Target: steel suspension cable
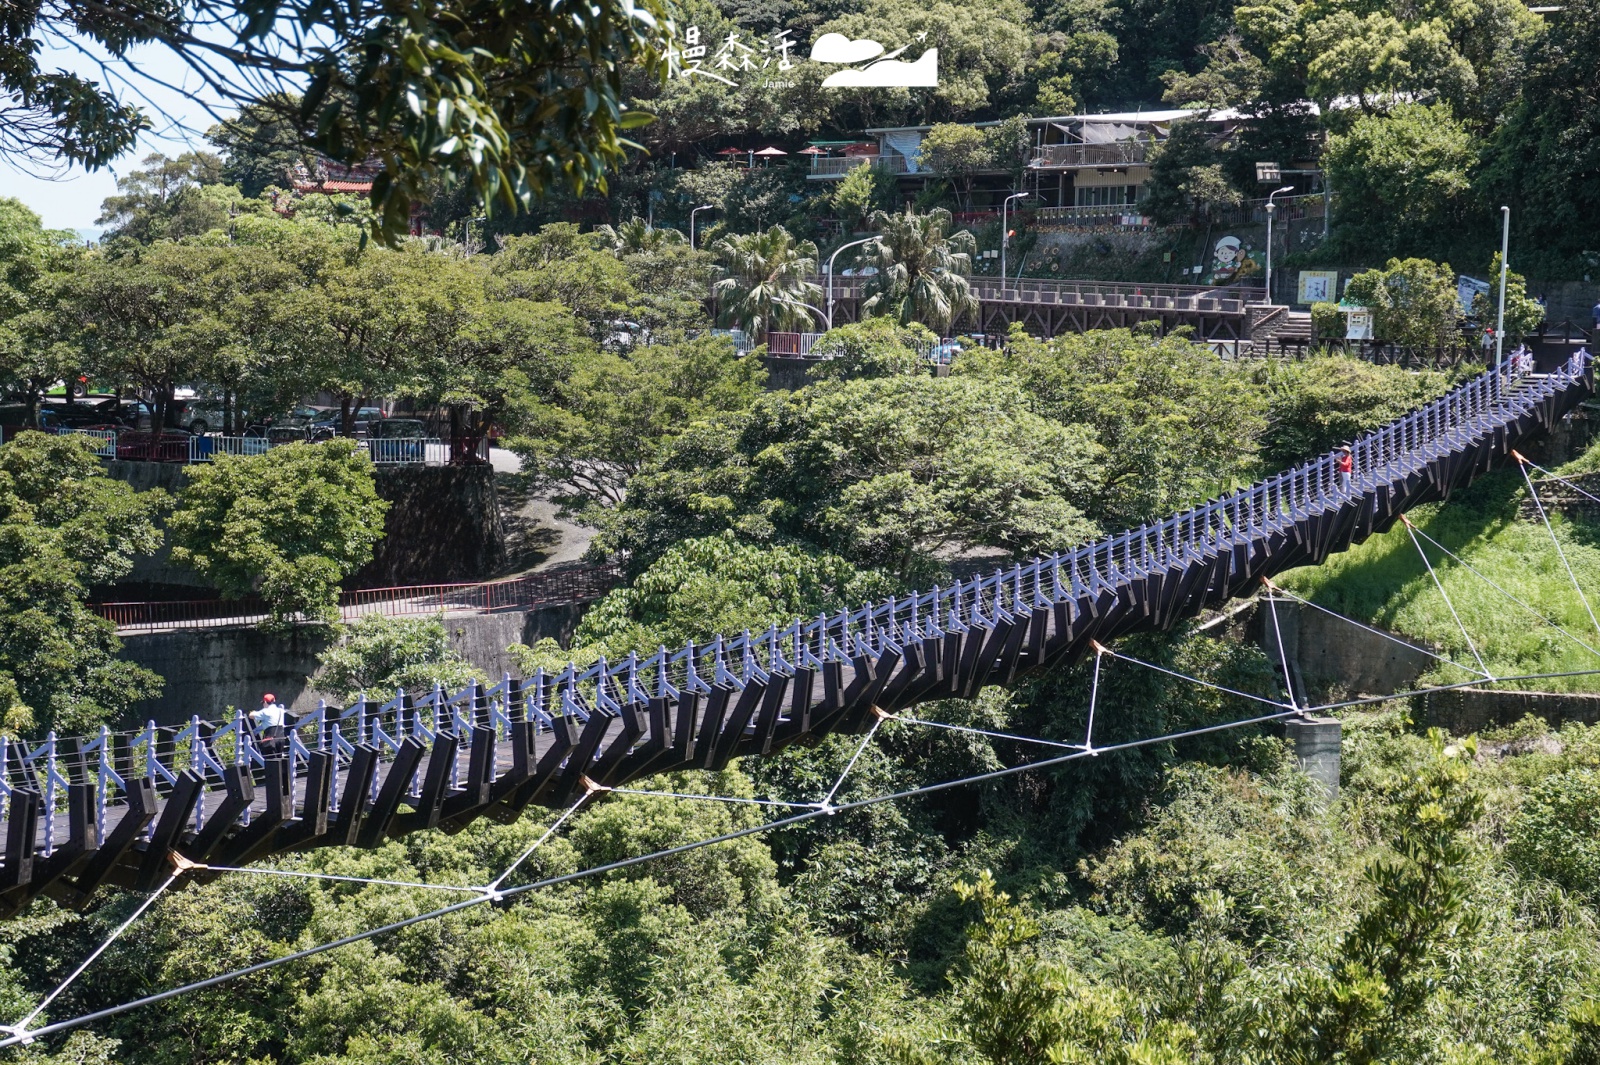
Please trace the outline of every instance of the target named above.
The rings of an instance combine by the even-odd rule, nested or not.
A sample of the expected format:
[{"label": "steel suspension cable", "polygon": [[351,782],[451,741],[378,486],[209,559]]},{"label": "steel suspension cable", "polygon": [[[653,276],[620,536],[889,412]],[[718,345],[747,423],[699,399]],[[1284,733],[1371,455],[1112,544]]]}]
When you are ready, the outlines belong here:
[{"label": "steel suspension cable", "polygon": [[1585,649],[1600,657],[1600,650],[1578,637],[1553,619],[1545,615],[1528,603],[1510,592],[1439,542],[1420,529],[1414,529],[1418,536],[1427,541],[1443,553],[1488,584],[1497,591]]},{"label": "steel suspension cable", "polygon": [[1290,669],[1282,636],[1281,626],[1276,607],[1275,600],[1269,595],[1267,600],[1271,614],[1276,642],[1280,657],[1280,662],[1287,694],[1289,698],[1289,706],[1297,705],[1297,700],[1293,687],[1292,675]]},{"label": "steel suspension cable", "polygon": [[100,945],[64,980],[52,991],[29,1013],[14,1026],[6,1026],[6,1030],[16,1033],[19,1038],[32,1035],[27,1026],[72,984],[164,894],[191,866],[184,862],[153,892],[139,904],[132,914],[104,939]]},{"label": "steel suspension cable", "polygon": [[206,978],[77,1017],[24,1032],[15,1032],[0,1041],[0,1050],[109,1018],[144,1007],[363,941],[488,903],[625,869],[839,813],[848,813],[885,803],[1060,766],[1082,758],[1140,748],[1263,723],[1298,714],[1298,710],[1288,709],[1269,714],[1110,745],[1092,750],[1075,751],[1038,762],[1004,768],[827,807],[819,807],[759,825],[749,826],[697,841],[505,889],[497,898],[484,894],[430,911],[212,977]]},{"label": "steel suspension cable", "polygon": [[1474,670],[1453,660],[1433,652],[1424,647],[1409,642],[1375,627],[1367,625],[1302,597],[1264,578],[1264,582],[1273,590],[1303,605],[1335,618],[1408,649],[1420,652],[1436,660],[1470,672]]},{"label": "steel suspension cable", "polygon": [[1403,514],[1401,519],[1410,536],[1411,541],[1418,552],[1439,593],[1444,600],[1449,610],[1479,667],[1477,671],[1485,677],[1492,677],[1451,600],[1445,591],[1441,581],[1415,534],[1412,524]]},{"label": "steel suspension cable", "polygon": [[1513,455],[1517,460],[1526,485],[1550,537],[1557,553],[1597,633],[1600,634],[1600,621],[1596,617],[1557,538],[1554,533],[1552,525],[1527,470],[1527,460],[1514,450]]}]

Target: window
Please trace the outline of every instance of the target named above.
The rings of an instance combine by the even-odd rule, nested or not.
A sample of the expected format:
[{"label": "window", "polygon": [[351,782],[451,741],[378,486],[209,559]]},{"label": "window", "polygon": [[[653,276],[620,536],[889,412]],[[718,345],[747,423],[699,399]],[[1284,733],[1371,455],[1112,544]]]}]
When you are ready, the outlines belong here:
[{"label": "window", "polygon": [[1074,189],[1075,201],[1076,206],[1115,206],[1132,205],[1137,202],[1139,185],[1117,185],[1115,186],[1079,186]]}]

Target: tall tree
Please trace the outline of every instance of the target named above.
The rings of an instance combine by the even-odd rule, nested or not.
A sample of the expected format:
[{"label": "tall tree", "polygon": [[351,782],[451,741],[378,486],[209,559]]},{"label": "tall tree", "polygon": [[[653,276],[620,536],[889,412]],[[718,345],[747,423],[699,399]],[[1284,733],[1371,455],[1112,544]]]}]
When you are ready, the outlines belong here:
[{"label": "tall tree", "polygon": [[130,572],[136,555],[154,553],[161,541],[152,519],[167,498],[159,490],[142,493],[108,477],[84,438],[27,432],[0,448],[0,697],[11,695],[16,703],[0,706],[3,727],[32,734],[52,729],[81,734],[111,720],[160,690],[161,677],[116,657],[120,647],[112,624],[91,612],[84,602],[92,586],[110,584]]},{"label": "tall tree", "polygon": [[903,323],[920,322],[939,333],[946,334],[964,315],[977,313],[978,303],[967,283],[976,242],[969,230],[950,232],[953,217],[942,207],[920,215],[909,209],[902,213],[875,212],[870,223],[879,235],[862,249],[862,261],[877,270],[869,282],[862,313],[869,315],[888,314]]},{"label": "tall tree", "polygon": [[283,628],[298,620],[336,622],[340,582],[372,558],[374,544],[382,537],[388,504],[377,495],[371,460],[349,441],[334,440],[273,450],[269,456],[218,456],[213,463],[195,467],[167,524],[175,561],[191,566],[229,599],[257,593],[269,604],[272,627]]},{"label": "tall tree", "polygon": [[454,0],[425,7],[368,0],[333,5],[320,0],[142,0],[89,6],[57,0],[25,0],[7,5],[0,23],[0,150],[100,167],[131,147],[147,120],[106,88],[82,76],[44,73],[39,55],[84,39],[103,47],[119,65],[134,45],[153,45],[171,52],[196,76],[195,96],[269,106],[300,132],[308,148],[348,165],[379,159],[384,170],[371,195],[383,235],[406,234],[412,205],[439,173],[461,179],[493,210],[524,208],[549,189],[604,186],[606,169],[624,158],[627,132],[649,119],[627,109],[622,76],[631,65],[663,72],[662,44],[670,29],[668,10],[659,0],[605,0],[573,7],[523,0]]},{"label": "tall tree", "polygon": [[816,304],[822,289],[809,279],[817,272],[818,252],[812,241],[798,241],[782,226],[774,226],[766,231],[723,237],[712,248],[720,276],[712,286],[721,321],[737,326],[758,339],[774,328],[804,328],[815,321],[815,315],[800,303]]}]

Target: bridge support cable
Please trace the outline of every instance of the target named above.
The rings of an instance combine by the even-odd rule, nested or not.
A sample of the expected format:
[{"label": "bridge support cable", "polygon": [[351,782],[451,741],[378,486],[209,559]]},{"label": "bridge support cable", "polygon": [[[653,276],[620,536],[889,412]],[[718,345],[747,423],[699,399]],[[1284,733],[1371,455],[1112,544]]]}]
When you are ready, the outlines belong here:
[{"label": "bridge support cable", "polygon": [[1088,710],[1084,746],[1085,752],[1094,753],[1093,732],[1103,660],[1109,650],[1095,639],[1090,641],[1095,654],[1091,683],[1090,700]]},{"label": "bridge support cable", "polygon": [[222,866],[204,864],[196,866],[200,871],[299,878],[382,886],[422,889],[450,892],[473,893],[482,893],[483,888],[475,886],[433,884],[291,870],[260,868],[256,867]]},{"label": "bridge support cable", "polygon": [[[1287,714],[1308,712],[1310,708],[1300,707],[1291,702],[1287,703],[1260,695],[1244,692],[1175,671],[1122,653],[1107,647],[1102,652],[1106,656],[1140,666],[1171,677],[1227,694],[1281,709]],[[1101,748],[1095,750],[1109,750],[1112,748]]]},{"label": "bridge support cable", "polygon": [[864,735],[859,745],[842,772],[822,800],[815,805],[819,811],[830,812],[835,809],[832,804],[832,800],[849,775],[885,720],[891,716],[875,706],[873,706],[874,720],[868,732]]},{"label": "bridge support cable", "polygon": [[1091,750],[1076,750],[1042,761],[1000,769],[826,807],[820,806],[763,824],[736,829],[720,835],[505,889],[496,896],[481,894],[452,904],[236,970],[195,981],[84,1015],[24,1031],[14,1027],[1,1029],[0,1050],[117,1016],[127,1012],[361,942],[488,903],[602,875],[820,818],[983,782],[1057,767],[1086,757],[1141,748],[1278,720],[1301,713],[1291,708],[1249,718],[1113,744]]},{"label": "bridge support cable", "polygon": [[1491,685],[1580,677],[1600,676],[1600,669],[1590,669],[1481,678],[1455,683],[1437,685],[1384,695],[1359,697],[1305,708],[1304,713],[1311,714],[1369,705],[1443,692],[1476,688]]},{"label": "bridge support cable", "polygon": [[1545,475],[1541,482],[1548,480],[1562,484],[1585,497],[1593,502],[1600,503],[1600,498],[1589,492],[1576,483],[1574,479],[1555,474],[1533,462],[1523,457],[1522,461],[1527,466],[1540,472]]},{"label": "bridge support cable", "polygon": [[1446,604],[1478,666],[1477,672],[1489,679],[1494,679],[1483,660],[1449,596],[1446,592],[1438,575],[1416,535],[1414,528],[1408,517],[1402,515],[1401,520],[1410,535],[1411,541],[1418,552],[1436,588]]},{"label": "bridge support cable", "polygon": [[1020,735],[943,722],[932,721],[899,713],[891,716],[896,724],[914,725],[946,730],[954,732],[975,735],[998,740],[1033,744],[1068,750],[1085,750],[1084,745]]},{"label": "bridge support cable", "polygon": [[796,809],[813,809],[817,804],[789,802],[779,800],[683,793],[613,787],[605,789],[609,794],[655,797],[754,805],[769,807]]},{"label": "bridge support cable", "polygon": [[13,1045],[13,1041],[23,1043],[32,1042],[38,1033],[29,1029],[28,1025],[71,985],[156,902],[177,880],[195,866],[174,855],[176,865],[173,873],[139,904],[132,914],[107,936],[96,949],[85,958],[73,972],[35,1006],[33,1010],[14,1025],[0,1027],[1,1030],[13,1033],[3,1045]]},{"label": "bridge support cable", "polygon": [[1522,599],[1512,593],[1420,529],[1413,528],[1414,532],[1456,563],[1486,583],[1502,595],[1589,652],[1600,658],[1600,650],[1574,634],[1569,630]]},{"label": "bridge support cable", "polygon": [[1410,650],[1417,651],[1442,663],[1450,665],[1468,672],[1478,672],[1451,659],[1431,651],[1417,644],[1411,643],[1383,630],[1365,624],[1308,600],[1263,578],[1265,584],[1273,591],[1302,605],[1344,622]]},{"label": "bridge support cable", "polygon": [[1276,609],[1276,600],[1268,595],[1267,600],[1271,615],[1275,639],[1280,658],[1280,665],[1290,706],[1295,706],[1297,702],[1293,685],[1293,677],[1287,657],[1282,635],[1281,625]]},{"label": "bridge support cable", "polygon": [[1518,462],[1518,466],[1532,499],[1549,534],[1556,551],[1598,635],[1600,635],[1600,620],[1597,620],[1594,612],[1577,579],[1555,534],[1547,513],[1528,473],[1528,462],[1519,452],[1513,451],[1512,455]]},{"label": "bridge support cable", "polygon": [[594,796],[606,790],[584,777],[582,781],[585,790],[550,826],[541,836],[520,855],[493,881],[480,889],[484,896],[497,901],[502,895],[500,887],[513,871],[544,845],[561,827],[572,816]]}]

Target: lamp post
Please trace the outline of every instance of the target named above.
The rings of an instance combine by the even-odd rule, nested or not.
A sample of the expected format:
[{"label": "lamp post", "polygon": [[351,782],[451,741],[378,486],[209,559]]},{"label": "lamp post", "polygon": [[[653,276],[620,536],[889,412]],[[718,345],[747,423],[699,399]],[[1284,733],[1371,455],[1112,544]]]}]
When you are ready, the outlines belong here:
[{"label": "lamp post", "polygon": [[842,245],[829,256],[826,269],[827,301],[826,319],[830,330],[834,306],[834,297],[832,283],[833,264],[838,254],[847,249],[865,244],[877,239],[878,235],[874,235],[851,242]]},{"label": "lamp post", "polygon": [[1028,198],[1031,194],[1024,192],[1008,195],[1002,203],[1001,258],[1001,291],[1003,296],[1007,277],[1006,252],[1008,241],[1008,234],[1007,221],[1009,204],[1013,199]]},{"label": "lamp post", "polygon": [[831,315],[817,307],[805,302],[781,296],[773,296],[773,302],[782,303],[805,308],[815,313],[825,326],[824,331],[831,331]]},{"label": "lamp post", "polygon": [[1503,231],[1502,235],[1501,264],[1496,332],[1496,371],[1502,368],[1504,336],[1504,318],[1508,264],[1507,259],[1508,251],[1510,210],[1509,206],[1502,206]]},{"label": "lamp post", "polygon": [[715,205],[702,205],[692,209],[690,223],[690,242],[692,251],[695,247],[695,215],[699,212],[704,210],[713,209]]},{"label": "lamp post", "polygon": [[1266,262],[1265,276],[1267,304],[1271,306],[1273,302],[1272,282],[1273,226],[1275,207],[1273,199],[1276,195],[1293,191],[1293,186],[1287,186],[1278,189],[1268,195],[1266,205],[1267,217]]}]

